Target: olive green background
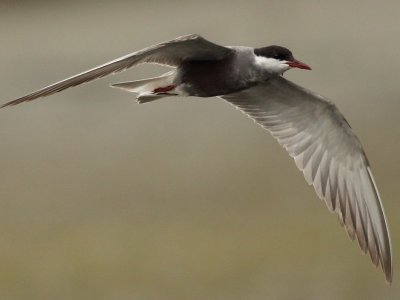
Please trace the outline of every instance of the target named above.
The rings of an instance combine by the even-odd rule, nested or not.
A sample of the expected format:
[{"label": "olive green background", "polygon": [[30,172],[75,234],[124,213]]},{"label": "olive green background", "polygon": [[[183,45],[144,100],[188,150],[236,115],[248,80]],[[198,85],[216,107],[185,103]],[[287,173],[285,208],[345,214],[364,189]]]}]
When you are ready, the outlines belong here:
[{"label": "olive green background", "polygon": [[152,300],[327,299],[400,299],[399,183],[400,35],[400,1],[158,1],[4,1],[0,2],[0,99],[2,103],[69,76],[144,47],[188,33],[198,33],[219,44],[258,46],[277,44],[291,48],[296,58],[312,66],[312,71],[292,70],[285,77],[334,100],[363,142],[382,196],[391,232],[394,258],[394,283],[388,287],[383,275],[346,235],[334,215],[330,214],[288,156],[272,137],[231,106],[218,99],[175,98],[138,106],[132,94],[109,88],[109,83],[157,75],[167,70],[159,66],[140,66],[127,72],[66,91],[48,98],[0,111],[0,299],[148,299]]}]

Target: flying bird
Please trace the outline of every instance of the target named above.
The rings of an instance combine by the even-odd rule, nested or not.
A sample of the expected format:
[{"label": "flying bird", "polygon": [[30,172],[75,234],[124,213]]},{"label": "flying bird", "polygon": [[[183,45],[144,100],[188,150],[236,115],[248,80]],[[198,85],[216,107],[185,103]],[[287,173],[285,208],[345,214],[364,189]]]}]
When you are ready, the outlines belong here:
[{"label": "flying bird", "polygon": [[388,282],[392,282],[392,267],[391,246],[387,223],[379,194],[367,158],[360,142],[347,121],[332,102],[282,77],[283,73],[292,68],[311,70],[308,65],[295,59],[291,51],[283,47],[274,45],[260,48],[237,46],[221,46],[211,42],[196,34],[184,36],[140,50],[63,80],[12,101],[5,103],[1,107],[11,106],[53,94],[61,91],[129,68],[144,63],[151,63],[169,66],[172,70],[158,77],[134,81],[117,83],[111,86],[137,94],[137,102],[144,103],[171,96],[219,97],[234,105],[273,135],[295,161],[296,165],[303,173],[308,184],[313,185],[318,196],[324,200],[329,210],[336,213],[352,240],[356,238],[362,251],[369,254],[373,263],[381,266]]}]

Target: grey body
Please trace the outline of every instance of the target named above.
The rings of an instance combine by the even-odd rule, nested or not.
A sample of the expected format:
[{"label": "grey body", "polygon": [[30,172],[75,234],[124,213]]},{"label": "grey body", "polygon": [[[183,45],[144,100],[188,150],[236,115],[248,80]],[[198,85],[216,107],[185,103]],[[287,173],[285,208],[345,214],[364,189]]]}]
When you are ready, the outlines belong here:
[{"label": "grey body", "polygon": [[188,35],[135,52],[53,84],[3,105],[2,107],[14,105],[50,95],[68,88],[118,72],[142,63],[153,63],[171,66],[173,70],[159,77],[117,84],[113,86],[137,93],[139,103],[147,102],[167,96],[173,95],[206,97],[217,96],[236,106],[273,135],[295,161],[297,166],[303,173],[307,182],[313,186],[318,196],[325,201],[330,211],[335,212],[351,238],[357,240],[363,252],[369,253],[373,263],[382,267],[388,282],[392,281],[392,265],[391,246],[387,223],[379,194],[367,158],[360,142],[339,110],[328,100],[285,79],[281,75],[291,68],[311,69],[308,66],[296,60],[288,49],[277,46],[270,46],[256,49],[248,47],[225,47],[212,43],[197,35]]},{"label": "grey body", "polygon": [[255,63],[254,49],[249,47],[231,47],[232,53],[225,58],[218,61],[187,61],[178,66],[175,84],[177,85],[184,84],[184,91],[192,96],[207,97],[218,96],[228,94],[252,87],[259,82],[268,79],[268,74],[259,69]]}]

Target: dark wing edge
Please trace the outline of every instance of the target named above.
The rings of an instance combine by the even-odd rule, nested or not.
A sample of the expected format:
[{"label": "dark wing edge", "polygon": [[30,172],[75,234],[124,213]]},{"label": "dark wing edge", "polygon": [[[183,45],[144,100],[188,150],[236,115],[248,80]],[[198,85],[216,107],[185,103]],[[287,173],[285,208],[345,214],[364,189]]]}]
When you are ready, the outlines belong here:
[{"label": "dark wing edge", "polygon": [[369,164],[361,144],[347,122],[333,103],[281,77],[278,77],[242,92],[221,96],[222,98],[235,106],[272,134],[294,159],[298,168],[302,171],[307,182],[314,187],[317,194],[327,205],[330,211],[337,213],[351,240],[357,239],[360,247],[364,253],[369,253],[372,261],[376,266],[381,265],[386,277],[387,282],[392,283],[392,264],[391,245],[387,223],[378,190],[371,172]]},{"label": "dark wing edge", "polygon": [[216,60],[223,59],[233,51],[229,48],[212,43],[197,34],[190,34],[137,51],[88,70],[55,83],[31,93],[17,99],[8,102],[0,106],[0,108],[17,105],[18,104],[54,94],[68,88],[92,81],[108,75],[117,73],[142,63],[152,63],[165,65],[175,67],[179,65],[182,61],[191,60]]}]

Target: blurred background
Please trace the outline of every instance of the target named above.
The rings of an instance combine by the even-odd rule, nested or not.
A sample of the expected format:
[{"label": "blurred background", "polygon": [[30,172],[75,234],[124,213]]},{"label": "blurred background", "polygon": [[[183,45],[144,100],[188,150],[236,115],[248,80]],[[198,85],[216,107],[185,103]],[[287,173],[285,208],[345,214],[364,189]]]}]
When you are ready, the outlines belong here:
[{"label": "blurred background", "polygon": [[347,236],[334,215],[330,214],[284,151],[269,134],[229,105],[218,99],[175,98],[137,106],[132,94],[109,88],[110,83],[158,75],[167,69],[157,66],[144,66],[36,101],[0,111],[0,299],[143,299],[159,300],[208,299],[399,299],[400,220],[398,216],[400,188],[398,183],[400,163],[399,120],[400,18],[398,1],[346,1],[124,1],[0,1],[0,54],[1,104],[49,84],[144,47],[188,33],[198,33],[215,42],[225,45],[263,46],[277,44],[290,48],[296,57],[312,66],[312,72],[293,70],[284,76],[335,101],[359,136],[369,157],[383,201],[391,231],[394,259],[394,283],[388,287],[382,274]]}]

